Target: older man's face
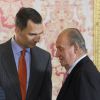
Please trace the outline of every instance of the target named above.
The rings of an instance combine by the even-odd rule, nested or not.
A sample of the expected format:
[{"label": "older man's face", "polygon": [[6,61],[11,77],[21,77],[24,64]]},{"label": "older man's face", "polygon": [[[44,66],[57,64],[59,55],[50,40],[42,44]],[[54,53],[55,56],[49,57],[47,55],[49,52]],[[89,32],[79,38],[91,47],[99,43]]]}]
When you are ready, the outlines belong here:
[{"label": "older man's face", "polygon": [[57,47],[56,55],[59,59],[60,62],[63,67],[64,65],[66,69],[69,69],[70,67],[74,62],[75,57],[76,55],[75,54],[75,50],[74,45],[70,45],[70,43],[67,36],[64,35],[66,34],[60,34],[56,42],[56,49]]}]

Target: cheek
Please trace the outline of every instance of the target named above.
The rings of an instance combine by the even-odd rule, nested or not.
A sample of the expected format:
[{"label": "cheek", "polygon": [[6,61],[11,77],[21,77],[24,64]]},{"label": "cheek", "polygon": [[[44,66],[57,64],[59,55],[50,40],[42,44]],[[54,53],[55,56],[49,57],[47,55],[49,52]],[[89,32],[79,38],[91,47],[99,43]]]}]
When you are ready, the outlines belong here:
[{"label": "cheek", "polygon": [[66,51],[62,53],[62,57],[63,61],[67,62],[68,60],[68,52]]},{"label": "cheek", "polygon": [[71,48],[65,51],[65,57],[67,61],[71,61],[74,55],[74,51],[73,48]]},{"label": "cheek", "polygon": [[40,38],[40,36],[28,36],[28,39],[31,40],[36,41],[34,40],[39,40]]},{"label": "cheek", "polygon": [[32,36],[31,36],[27,36],[27,40],[30,41],[32,41],[36,38]]}]

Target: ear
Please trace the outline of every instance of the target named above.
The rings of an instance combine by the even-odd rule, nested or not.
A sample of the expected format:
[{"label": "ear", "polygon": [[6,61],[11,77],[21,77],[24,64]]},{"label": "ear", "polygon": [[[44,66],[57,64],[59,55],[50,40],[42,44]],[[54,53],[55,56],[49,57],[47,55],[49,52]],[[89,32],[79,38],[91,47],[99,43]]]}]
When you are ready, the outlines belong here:
[{"label": "ear", "polygon": [[75,53],[79,52],[80,49],[78,44],[76,42],[74,45],[74,51]]},{"label": "ear", "polygon": [[20,33],[20,28],[16,26],[15,28],[15,32],[18,33]]}]

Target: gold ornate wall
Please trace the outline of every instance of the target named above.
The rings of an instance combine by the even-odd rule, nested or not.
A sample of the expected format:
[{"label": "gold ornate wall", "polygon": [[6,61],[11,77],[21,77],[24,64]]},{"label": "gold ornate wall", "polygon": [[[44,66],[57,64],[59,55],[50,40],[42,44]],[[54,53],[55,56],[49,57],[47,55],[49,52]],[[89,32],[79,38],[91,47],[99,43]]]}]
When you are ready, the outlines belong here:
[{"label": "gold ornate wall", "polygon": [[94,62],[97,66],[97,67],[99,70],[100,72],[100,0],[94,0]]}]

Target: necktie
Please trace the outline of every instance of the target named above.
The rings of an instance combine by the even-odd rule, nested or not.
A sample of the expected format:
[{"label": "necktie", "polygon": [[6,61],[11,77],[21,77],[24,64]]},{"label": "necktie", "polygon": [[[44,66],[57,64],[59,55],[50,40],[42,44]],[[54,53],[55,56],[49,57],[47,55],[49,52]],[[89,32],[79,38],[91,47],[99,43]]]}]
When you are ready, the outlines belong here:
[{"label": "necktie", "polygon": [[25,54],[26,50],[24,48],[22,52],[21,50],[21,55],[19,59],[18,72],[19,79],[21,91],[22,99],[23,100],[27,99],[26,98],[26,88],[27,74],[26,67]]}]

